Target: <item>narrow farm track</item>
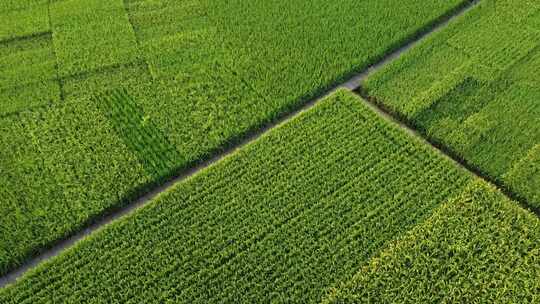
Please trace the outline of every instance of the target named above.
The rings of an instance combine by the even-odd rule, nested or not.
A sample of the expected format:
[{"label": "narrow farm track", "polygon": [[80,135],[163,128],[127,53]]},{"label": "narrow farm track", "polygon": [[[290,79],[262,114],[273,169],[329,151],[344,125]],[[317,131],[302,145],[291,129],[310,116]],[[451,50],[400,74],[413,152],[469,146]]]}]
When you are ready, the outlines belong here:
[{"label": "narrow farm track", "polygon": [[[233,145],[225,148],[210,158],[188,169],[183,171],[160,186],[140,197],[135,201],[122,208],[109,213],[98,219],[84,229],[56,243],[18,268],[0,277],[0,288],[11,283],[39,264],[58,255],[66,249],[72,246],[78,241],[97,231],[102,227],[123,216],[147,204],[156,197],[176,184],[209,167],[232,154],[238,150],[261,137],[269,130],[287,122],[291,118],[311,108],[321,100],[339,89],[344,88],[355,91],[361,88],[362,81],[369,75],[400,56],[400,55],[416,45],[430,35],[439,31],[448,25],[453,19],[462,15],[476,5],[479,1],[475,0],[465,4],[458,9],[442,17],[425,30],[414,35],[408,42],[389,53],[379,61],[363,71],[353,74],[345,81],[333,86],[315,98],[303,104],[300,108],[285,114],[274,121],[262,127],[247,134]],[[445,150],[428,141],[419,133],[408,125],[404,123],[370,101],[365,102],[374,112],[397,125],[408,133],[420,139],[460,166],[465,168],[481,178],[487,179],[472,168],[448,154]],[[512,195],[507,195],[514,199]],[[487,180],[493,184],[497,184]]]}]

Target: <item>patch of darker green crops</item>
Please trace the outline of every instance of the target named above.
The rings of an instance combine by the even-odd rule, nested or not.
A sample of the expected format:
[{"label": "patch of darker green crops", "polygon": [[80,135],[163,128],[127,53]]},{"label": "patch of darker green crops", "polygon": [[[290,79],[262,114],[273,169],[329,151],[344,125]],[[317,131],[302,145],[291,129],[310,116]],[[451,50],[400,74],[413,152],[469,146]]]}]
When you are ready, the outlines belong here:
[{"label": "patch of darker green crops", "polygon": [[[12,269],[53,242],[71,234],[108,211],[122,206],[165,178],[206,159],[306,102],[351,73],[366,67],[428,27],[434,21],[466,3],[462,0],[420,2],[415,0],[322,1],[258,1],[80,0],[45,1],[39,0],[4,0],[0,5],[0,167],[0,181],[3,200],[0,206],[0,274]],[[130,98],[109,103],[117,112],[106,110],[96,96],[123,89]],[[126,100],[126,108],[115,106]]]}]

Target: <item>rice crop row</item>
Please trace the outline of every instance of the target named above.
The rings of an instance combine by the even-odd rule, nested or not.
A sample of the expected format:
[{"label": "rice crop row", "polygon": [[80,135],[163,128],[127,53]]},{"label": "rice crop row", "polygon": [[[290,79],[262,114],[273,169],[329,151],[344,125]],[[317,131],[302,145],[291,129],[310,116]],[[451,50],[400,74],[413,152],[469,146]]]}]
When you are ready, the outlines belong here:
[{"label": "rice crop row", "polygon": [[148,205],[85,239],[59,256],[37,268],[16,283],[0,290],[0,301],[4,303],[79,302],[90,298],[97,302],[128,302],[161,303],[169,301],[191,303],[249,303],[265,301],[306,303],[320,300],[326,288],[352,276],[360,266],[382,246],[427,217],[440,203],[460,193],[471,179],[470,175],[430,148],[379,117],[350,92],[339,91],[313,108],[271,131],[259,139],[161,195]]}]

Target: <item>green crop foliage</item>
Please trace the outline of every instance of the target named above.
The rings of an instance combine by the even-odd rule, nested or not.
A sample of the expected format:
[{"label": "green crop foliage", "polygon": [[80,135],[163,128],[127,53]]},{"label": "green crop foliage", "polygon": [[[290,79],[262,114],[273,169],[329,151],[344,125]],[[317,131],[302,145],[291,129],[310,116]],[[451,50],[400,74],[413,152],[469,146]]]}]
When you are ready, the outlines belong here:
[{"label": "green crop foliage", "polygon": [[60,101],[60,90],[58,82],[54,80],[44,80],[35,82],[22,86],[11,87],[0,89],[0,98],[2,101],[3,105],[0,111],[0,116],[4,116],[14,114],[37,107]]},{"label": "green crop foliage", "polygon": [[95,102],[109,119],[115,130],[123,140],[123,141],[137,157],[149,175],[154,175],[155,179],[167,175],[171,167],[178,162],[179,154],[173,145],[171,145],[165,135],[137,105],[136,101],[124,90],[112,90],[104,93],[94,99]]},{"label": "green crop foliage", "polygon": [[539,78],[540,62],[540,27],[537,20],[540,15],[540,3],[535,1],[501,0],[486,0],[443,30],[432,36],[397,60],[381,69],[366,81],[364,91],[394,112],[417,127],[433,140],[440,143],[466,162],[474,166],[492,179],[505,184],[518,196],[527,200],[530,206],[540,207],[535,182],[539,177],[530,175],[535,170],[526,170],[531,182],[524,180],[520,183],[507,180],[506,175],[519,176],[513,168],[525,166],[516,164],[527,157],[527,152],[540,142],[540,102]]},{"label": "green crop foliage", "polygon": [[134,62],[140,57],[134,32],[125,11],[122,0],[105,1],[99,0],[66,0],[50,3],[53,39],[58,61],[60,75],[65,76],[90,71],[110,66],[114,66]]},{"label": "green crop foliage", "polygon": [[147,184],[150,178],[145,172],[139,161],[124,144],[111,123],[92,100],[80,100],[76,103],[60,103],[0,118],[0,156],[1,180],[0,194],[1,200],[0,217],[2,221],[0,228],[0,268],[2,273],[11,266],[22,262],[27,257],[36,253],[36,249],[45,247],[55,240],[71,233],[106,210],[127,202],[141,185]]},{"label": "green crop foliage", "polygon": [[[432,22],[468,2],[461,0],[419,2],[415,0],[322,1],[244,1],[101,0],[21,1],[0,1],[1,14],[24,14],[35,10],[31,24],[44,17],[39,5],[49,5],[50,33],[28,36],[29,31],[21,31],[18,37],[0,45],[0,61],[10,67],[7,74],[0,76],[2,83],[29,83],[16,88],[11,86],[0,92],[0,124],[5,131],[0,136],[0,155],[4,162],[0,179],[5,195],[0,205],[0,213],[8,224],[0,236],[0,274],[12,268],[54,241],[71,233],[107,210],[123,205],[144,189],[205,159],[316,96],[353,72],[364,68],[430,26]],[[122,121],[94,98],[116,90],[126,91],[128,106],[115,108],[120,113],[134,109],[135,116]],[[46,60],[14,54],[11,50],[28,54],[38,47],[47,47],[53,55]],[[5,58],[21,56],[39,64],[30,68]],[[24,19],[10,21],[10,28],[27,28]],[[4,29],[7,19],[1,19],[0,28]],[[43,44],[43,34],[51,39]],[[120,105],[119,100],[108,105]],[[163,159],[155,156],[164,152]]]},{"label": "green crop foliage", "polygon": [[4,56],[0,59],[0,68],[3,72],[0,76],[0,90],[9,87],[20,86],[32,83],[51,79],[56,77],[55,60],[50,47],[43,47],[45,48],[32,49],[16,52],[10,55]]},{"label": "green crop foliage", "polygon": [[459,197],[444,204],[427,220],[377,255],[350,280],[345,282],[333,290],[323,303],[517,303],[534,303],[540,301],[540,263],[540,247],[537,241],[540,236],[540,220],[533,214],[525,210],[498,191],[482,182],[476,180]]},{"label": "green crop foliage", "polygon": [[51,43],[51,35],[47,33],[1,43],[0,49],[0,89],[0,97],[1,103],[0,112],[0,116],[4,116],[33,108],[37,106],[41,106],[60,101],[60,85],[57,79],[56,62]]},{"label": "green crop foliage", "polygon": [[[79,303],[83,302],[192,303],[322,302],[329,303],[368,302],[538,302],[540,220],[429,147],[372,112],[357,95],[341,90],[222,160],[179,183],[141,209],[109,225],[26,274],[14,284],[0,290],[0,303]],[[0,8],[0,275],[108,212],[131,202],[154,186],[204,160],[315,97],[353,73],[366,68],[469,1],[367,0],[361,1],[247,0],[2,0]],[[536,207],[540,206],[540,77],[540,3],[536,0],[483,0],[478,6],[373,75],[365,82],[365,91],[419,130]]]},{"label": "green crop foliage", "polygon": [[540,201],[540,144],[537,144],[528,152],[526,156],[515,164],[514,167],[505,174],[504,179],[507,183],[524,195],[529,201]]},{"label": "green crop foliage", "polygon": [[170,1],[126,0],[126,9],[129,14],[131,22],[136,29],[137,38],[141,41],[153,40],[157,38],[175,34],[196,31],[204,29],[208,26],[208,13],[210,9],[209,4],[204,1],[196,0]]},{"label": "green crop foliage", "polygon": [[37,6],[46,4],[47,3],[51,1],[49,0],[3,0],[0,4],[0,12],[13,12],[11,11],[30,9]]},{"label": "green crop foliage", "polygon": [[86,73],[66,78],[62,80],[63,90],[65,100],[77,102],[78,99],[92,98],[107,91],[116,90],[128,90],[131,95],[136,95],[136,100],[151,99],[155,98],[156,84],[152,80],[147,68],[144,64],[136,63],[116,67],[112,67],[99,72],[91,73]]},{"label": "green crop foliage", "polygon": [[261,138],[192,177],[178,184],[145,207],[107,227],[79,243],[58,257],[37,268],[16,283],[0,291],[0,302],[5,303],[79,302],[91,298],[96,302],[121,302],[132,301],[144,303],[250,303],[264,301],[307,303],[320,300],[327,288],[353,276],[357,269],[389,241],[394,239],[430,215],[440,204],[462,192],[473,177],[450,161],[380,117],[361,102],[360,98],[346,91],[340,91],[290,121],[272,130]]},{"label": "green crop foliage", "polygon": [[48,15],[48,5],[40,5],[38,6],[34,6],[27,9],[4,12],[0,9],[0,20],[2,20],[2,27],[0,27],[0,41],[13,38],[27,36],[50,31],[50,25]]},{"label": "green crop foliage", "polygon": [[0,58],[12,55],[15,53],[27,50],[48,48],[52,50],[51,36],[50,33],[43,33],[14,39],[0,43]]}]

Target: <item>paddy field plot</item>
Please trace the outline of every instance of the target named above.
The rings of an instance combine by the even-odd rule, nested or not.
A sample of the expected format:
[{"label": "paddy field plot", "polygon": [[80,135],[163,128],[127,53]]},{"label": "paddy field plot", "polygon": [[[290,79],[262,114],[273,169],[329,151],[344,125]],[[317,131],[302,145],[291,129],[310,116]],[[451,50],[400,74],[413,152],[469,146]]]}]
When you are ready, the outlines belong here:
[{"label": "paddy field plot", "polygon": [[0,303],[327,303],[539,302],[540,287],[539,249],[540,225],[540,2],[529,0],[402,0],[325,1],[201,0],[3,0],[0,7]]},{"label": "paddy field plot", "polygon": [[481,182],[474,182],[460,195],[440,206],[429,219],[414,228],[405,236],[372,258],[351,280],[343,282],[324,299],[322,303],[393,303],[476,302],[498,303],[523,302],[531,303],[539,301],[540,285],[538,278],[540,274],[540,247],[537,240],[540,235],[540,221],[537,216],[523,209],[495,189]]},{"label": "paddy field plot", "polygon": [[410,122],[429,137],[447,147],[465,161],[508,188],[532,207],[540,208],[540,89],[540,3],[536,1],[486,0],[481,2],[467,14],[456,19],[450,26],[435,34],[415,48],[370,77],[365,84],[363,90],[383,105]]}]

